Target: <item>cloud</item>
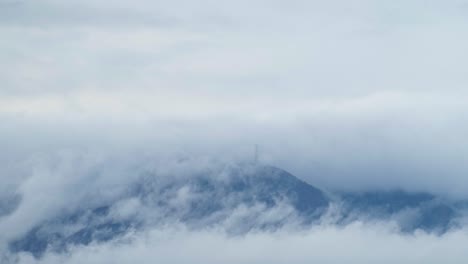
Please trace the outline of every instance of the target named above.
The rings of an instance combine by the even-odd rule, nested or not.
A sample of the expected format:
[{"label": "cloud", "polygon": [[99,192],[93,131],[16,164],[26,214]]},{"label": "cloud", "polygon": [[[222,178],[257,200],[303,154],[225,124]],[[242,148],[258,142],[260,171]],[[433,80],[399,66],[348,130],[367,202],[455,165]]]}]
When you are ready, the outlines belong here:
[{"label": "cloud", "polygon": [[[16,211],[7,218],[0,218],[1,237],[16,236],[34,224],[70,205],[76,206],[93,192],[99,193],[95,201],[115,198],[130,181],[128,171],[155,168],[173,176],[212,166],[212,160],[243,161],[252,159],[253,144],[259,144],[261,162],[278,166],[325,190],[359,190],[400,188],[412,191],[428,191],[452,198],[467,198],[466,159],[468,153],[466,117],[467,54],[466,18],[468,2],[464,0],[434,1],[326,1],[187,1],[109,0],[75,1],[0,1],[0,81],[0,197],[22,197]],[[327,262],[343,260],[341,256],[376,262],[376,252],[394,261],[397,257],[417,263],[419,257],[441,262],[432,247],[449,247],[456,261],[463,254],[457,251],[466,238],[462,231],[439,238],[423,234],[410,238],[376,230],[353,226],[339,231],[331,227],[308,231],[307,235],[292,234],[284,239],[298,248],[289,248],[279,234],[252,234],[240,239],[227,238],[216,232],[157,231],[187,241],[187,258],[199,259],[204,257],[190,250],[193,237],[207,240],[208,246],[231,245],[235,249],[218,248],[238,262],[285,259],[275,254],[283,246],[287,257],[298,262],[308,258]],[[126,260],[119,247],[130,256],[151,254],[149,245],[162,246],[149,234],[147,244],[138,236],[129,244],[96,245],[90,248],[78,248],[69,261],[78,261],[77,256],[88,256],[95,252],[97,259],[111,253]],[[131,200],[122,202],[122,208],[114,213],[123,217],[131,215],[139,204]],[[306,243],[319,246],[320,237],[334,251],[305,251]],[[237,251],[250,248],[258,250],[245,258],[235,258]],[[188,157],[199,163],[178,167],[175,161]],[[263,250],[259,241],[264,242],[274,254],[255,255]],[[59,262],[63,256],[49,254],[46,261]],[[354,236],[359,240],[348,248],[344,245]],[[286,210],[270,214],[280,218]],[[391,247],[402,253],[392,256]],[[375,244],[375,252],[364,248]],[[181,190],[180,199],[190,195]],[[22,262],[34,261],[23,255]],[[382,240],[370,234],[382,234]],[[330,254],[341,249],[343,254]],[[330,241],[338,241],[337,248]]]},{"label": "cloud", "polygon": [[172,96],[148,98],[145,93],[128,95],[116,93],[107,95],[103,93],[71,98],[81,110],[77,111],[73,108],[49,111],[54,104],[65,105],[59,99],[33,104],[36,99],[22,99],[22,102],[6,100],[2,107],[22,109],[22,114],[4,113],[1,134],[4,139],[2,146],[9,151],[2,153],[6,181],[12,181],[7,174],[18,175],[30,165],[20,168],[17,162],[37,153],[47,156],[57,151],[68,150],[86,155],[87,151],[95,151],[106,157],[111,157],[113,152],[125,157],[125,151],[134,154],[136,159],[153,154],[156,159],[176,153],[186,153],[190,156],[218,157],[227,159],[248,160],[252,158],[254,144],[260,144],[260,156],[263,161],[283,168],[314,185],[327,189],[339,189],[352,190],[401,188],[414,191],[428,191],[450,196],[465,197],[467,184],[464,175],[467,170],[464,158],[468,153],[468,146],[464,141],[467,130],[464,124],[466,107],[466,97],[461,95],[438,93],[382,93],[350,99],[311,99],[279,101],[273,98],[262,98],[238,103],[237,98],[228,96],[215,99],[194,96],[189,92]]},{"label": "cloud", "polygon": [[[36,94],[68,94],[86,89],[99,90],[156,90],[159,95],[175,89],[184,92],[191,90],[203,95],[235,95],[239,90],[248,95],[291,96],[295,98],[329,96],[354,96],[389,90],[409,91],[446,90],[461,91],[467,81],[464,72],[466,38],[460,25],[466,20],[466,1],[433,1],[430,5],[414,0],[383,3],[372,1],[361,1],[354,3],[335,1],[328,3],[317,1],[270,2],[260,1],[238,1],[234,3],[202,1],[195,4],[189,1],[174,1],[170,3],[157,1],[71,1],[64,3],[57,1],[24,2],[4,10],[1,30],[7,40],[1,44],[6,56],[1,65],[4,83],[1,90],[9,93]],[[150,20],[169,20],[170,26]]]},{"label": "cloud", "polygon": [[438,263],[445,261],[452,263],[462,263],[466,257],[466,251],[463,246],[467,240],[467,234],[465,230],[450,233],[440,237],[423,233],[410,236],[405,236],[394,233],[387,225],[364,225],[360,223],[356,223],[343,228],[339,228],[332,226],[321,226],[308,230],[290,231],[281,231],[270,233],[250,233],[244,236],[232,237],[216,230],[195,231],[188,231],[182,228],[174,228],[158,229],[139,234],[130,235],[120,241],[74,248],[70,254],[59,255],[50,253],[40,260],[36,260],[26,254],[20,254],[18,263],[81,263],[84,259],[88,263],[151,263],[155,261],[167,263],[191,263],[195,262],[210,263],[284,263],[288,262],[301,263],[319,262],[324,263],[397,263]]},{"label": "cloud", "polygon": [[[92,208],[106,202],[111,202],[110,219],[128,219],[150,223],[144,228],[127,234],[115,240],[104,242],[95,241],[86,246],[76,246],[66,253],[49,252],[39,259],[35,259],[28,253],[13,254],[3,251],[5,263],[75,263],[84,259],[89,263],[147,261],[158,259],[163,262],[182,263],[201,261],[206,263],[224,261],[235,263],[258,263],[268,261],[279,264],[289,260],[298,262],[315,261],[341,264],[345,259],[361,263],[370,263],[382,258],[390,263],[399,260],[406,264],[421,261],[439,261],[442,255],[433,248],[442,248],[450,253],[451,262],[456,263],[466,255],[461,246],[467,238],[465,230],[453,230],[441,236],[418,231],[414,234],[406,235],[399,233],[396,223],[400,218],[411,217],[407,211],[381,222],[355,222],[343,227],[334,225],[334,212],[325,215],[321,226],[303,227],[293,209],[286,201],[268,209],[264,204],[240,205],[233,208],[226,206],[218,222],[205,218],[193,226],[176,224],[190,202],[200,199],[216,199],[220,197],[199,197],[204,193],[199,193],[184,184],[178,187],[177,182],[186,183],[194,175],[210,175],[219,181],[226,180],[226,172],[218,169],[226,164],[205,156],[176,153],[170,158],[166,152],[159,157],[153,153],[136,155],[126,150],[123,154],[87,151],[64,151],[37,157],[29,162],[32,173],[19,182],[17,192],[23,197],[16,211],[0,219],[0,245],[5,247],[6,242],[23,235],[30,229],[43,221],[68,212],[76,212],[84,208]],[[143,206],[140,200],[124,196],[134,182],[149,172],[154,173],[156,182],[142,181],[147,188],[164,188],[165,183],[175,183],[174,192],[166,192],[162,196],[156,191],[148,199],[154,203],[165,202],[177,213],[173,219],[166,211]],[[284,227],[273,232],[256,228],[250,229],[248,225],[254,223],[258,226],[279,221],[287,223]],[[57,223],[45,227],[60,232],[68,232],[76,227],[72,225],[61,225]],[[77,225],[90,224],[85,221],[78,221]],[[80,217],[87,218],[84,212]]]}]

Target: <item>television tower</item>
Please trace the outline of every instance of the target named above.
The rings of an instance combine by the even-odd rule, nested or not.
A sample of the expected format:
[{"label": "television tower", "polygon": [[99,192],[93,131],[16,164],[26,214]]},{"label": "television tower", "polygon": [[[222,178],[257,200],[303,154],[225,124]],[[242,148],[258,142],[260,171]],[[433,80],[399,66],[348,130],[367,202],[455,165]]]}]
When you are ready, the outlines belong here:
[{"label": "television tower", "polygon": [[255,144],[254,149],[254,164],[257,164],[258,162],[258,144]]}]

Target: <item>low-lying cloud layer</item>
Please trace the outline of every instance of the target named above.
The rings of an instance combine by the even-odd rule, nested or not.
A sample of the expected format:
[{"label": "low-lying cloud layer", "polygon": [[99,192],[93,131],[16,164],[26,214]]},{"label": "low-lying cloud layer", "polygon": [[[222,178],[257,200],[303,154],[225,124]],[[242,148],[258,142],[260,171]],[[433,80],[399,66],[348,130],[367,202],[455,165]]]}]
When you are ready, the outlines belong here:
[{"label": "low-lying cloud layer", "polygon": [[465,230],[447,234],[441,237],[421,233],[409,236],[404,236],[393,233],[392,229],[385,225],[365,225],[358,223],[342,228],[338,228],[334,226],[322,226],[307,230],[293,231],[289,230],[270,233],[252,233],[239,237],[230,237],[219,231],[213,230],[190,232],[181,228],[168,228],[161,230],[155,230],[139,235],[129,235],[119,241],[74,248],[69,254],[48,254],[38,261],[25,253],[18,256],[20,264],[45,263],[49,264],[58,263],[110,263],[151,263],[158,262],[179,264],[180,263],[288,263],[309,263],[313,262],[328,263],[437,263],[445,262],[452,263],[463,263],[467,256],[465,245],[468,241],[468,235]]},{"label": "low-lying cloud layer", "polygon": [[[365,216],[357,217],[355,221],[343,225],[337,224],[334,218],[340,215],[339,208],[330,207],[329,212],[321,217],[319,225],[302,225],[299,217],[288,202],[280,202],[271,208],[260,203],[251,205],[234,202],[237,206],[229,207],[229,200],[238,196],[218,197],[207,191],[197,192],[189,185],[183,185],[199,175],[207,175],[220,182],[228,181],[233,175],[219,169],[226,161],[220,162],[209,158],[178,156],[169,159],[155,156],[131,155],[110,158],[95,154],[62,152],[36,159],[32,174],[16,184],[16,194],[21,196],[17,209],[0,217],[0,250],[6,263],[75,263],[86,259],[87,263],[121,263],[158,261],[176,263],[191,263],[198,261],[209,263],[223,261],[235,263],[282,263],[291,260],[301,263],[312,261],[339,263],[349,259],[357,263],[370,263],[383,259],[389,263],[437,262],[447,258],[456,263],[464,258],[465,252],[461,246],[468,238],[465,228],[450,229],[445,234],[427,233],[421,230],[402,234],[396,221],[413,213],[409,210],[382,220],[366,220]],[[60,220],[63,214],[78,212],[83,209],[98,207],[106,203],[112,206],[106,218],[116,221],[128,219],[145,223],[142,228],[128,229],[123,233],[105,241],[96,239],[86,246],[70,244],[66,251],[49,249],[44,255],[34,256],[29,252],[12,253],[9,249],[8,243],[24,236],[33,228],[59,216],[59,221],[53,221],[41,231],[65,233],[74,232],[93,222],[79,220],[70,224],[70,220]],[[228,199],[223,203],[226,207],[220,211],[220,221],[212,221],[209,217],[197,219],[194,215],[187,223],[181,222],[187,206],[205,199]],[[124,196],[137,180],[149,172],[157,176],[153,181],[144,181],[139,193],[153,192],[146,201],[154,204],[167,203],[172,212],[143,206],[141,198]],[[278,222],[285,223],[281,228],[265,229],[260,227]],[[175,193],[155,191],[166,186],[175,186]],[[86,220],[87,212],[78,217]],[[102,232],[117,232],[110,229]],[[177,188],[177,182],[184,183]],[[256,195],[247,193],[247,197]]]}]

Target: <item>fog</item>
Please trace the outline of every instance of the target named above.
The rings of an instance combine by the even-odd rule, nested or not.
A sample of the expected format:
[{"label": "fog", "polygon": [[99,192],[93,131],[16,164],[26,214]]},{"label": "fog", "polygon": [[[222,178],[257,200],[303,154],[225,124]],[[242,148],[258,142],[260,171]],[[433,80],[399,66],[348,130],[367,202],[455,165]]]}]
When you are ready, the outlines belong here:
[{"label": "fog", "polygon": [[[45,153],[62,149],[99,149],[104,152],[113,152],[122,148],[160,153],[189,152],[195,155],[224,156],[250,160],[252,145],[259,144],[264,161],[284,168],[313,184],[334,189],[397,188],[437,192],[462,197],[466,192],[465,157],[468,152],[466,141],[466,78],[467,35],[463,25],[466,21],[467,1],[394,1],[387,3],[376,1],[347,2],[339,0],[325,3],[317,1],[270,2],[260,1],[237,1],[233,3],[206,1],[170,1],[67,1],[1,1],[0,30],[2,34],[0,72],[2,83],[0,90],[1,157],[10,161],[18,153]],[[17,178],[2,172],[2,178]]]},{"label": "fog", "polygon": [[[340,0],[326,1],[177,1],[120,0],[116,1],[0,0],[0,204],[12,212],[0,212],[0,248],[49,216],[90,203],[116,199],[142,173],[149,170],[169,178],[184,177],[225,164],[248,162],[254,160],[254,146],[259,145],[259,162],[276,166],[325,191],[403,190],[430,192],[449,199],[468,199],[468,145],[467,136],[468,33],[466,29],[468,6],[467,0],[351,1]],[[176,226],[129,234],[124,240],[75,248],[67,254],[49,253],[39,261],[26,254],[7,257],[20,263],[77,263],[86,258],[89,263],[170,262],[282,263],[287,262],[354,263],[425,263],[456,262],[466,257],[461,245],[466,244],[466,230],[452,231],[440,237],[430,234],[403,235],[393,231],[391,223],[357,223],[341,228],[325,224],[307,230],[291,228],[271,233],[255,232],[234,238],[216,229],[194,231]],[[286,205],[271,214],[282,216],[291,213]],[[127,200],[129,208],[139,205]]]},{"label": "fog", "polygon": [[319,262],[324,263],[432,263],[448,262],[453,263],[463,263],[467,256],[465,246],[468,238],[466,231],[461,231],[450,233],[442,237],[421,233],[410,236],[404,236],[393,233],[391,227],[383,224],[367,225],[358,223],[342,228],[331,226],[322,226],[308,230],[268,233],[250,233],[241,237],[230,237],[217,230],[209,230],[197,232],[188,232],[182,228],[169,228],[162,230],[156,230],[140,235],[131,234],[119,241],[103,244],[94,244],[87,247],[76,247],[67,255],[48,254],[42,260],[36,260],[26,254],[20,254],[18,263],[82,263],[84,259],[88,263],[152,263],[156,262],[173,263],[192,263],[196,262],[211,263],[284,263],[288,262],[301,263]]},{"label": "fog", "polygon": [[[111,114],[110,118],[97,115],[84,117],[77,113],[64,111],[59,113],[60,117],[33,117],[29,115],[5,114],[1,125],[3,170],[10,169],[1,176],[7,181],[17,178],[11,167],[27,170],[24,166],[20,168],[12,163],[27,160],[36,155],[47,156],[59,151],[69,151],[78,153],[99,152],[104,158],[131,153],[134,157],[152,155],[157,159],[165,156],[169,158],[178,155],[199,156],[240,161],[253,160],[253,146],[258,143],[262,162],[283,168],[314,185],[327,189],[355,190],[400,188],[415,191],[426,191],[456,197],[465,197],[467,183],[465,158],[468,154],[468,146],[465,139],[467,133],[464,98],[444,95],[437,96],[433,94],[418,95],[386,94],[353,99],[324,101],[312,100],[309,105],[281,103],[281,107],[271,107],[271,111],[265,109],[266,116],[254,116],[264,110],[258,110],[263,106],[252,106],[252,114],[244,113],[244,108],[233,109],[234,113],[223,113],[223,108],[211,110],[217,116],[207,117],[173,117],[169,120],[155,117],[146,117],[136,111],[134,120],[129,115]],[[194,112],[201,111],[194,105]]]}]

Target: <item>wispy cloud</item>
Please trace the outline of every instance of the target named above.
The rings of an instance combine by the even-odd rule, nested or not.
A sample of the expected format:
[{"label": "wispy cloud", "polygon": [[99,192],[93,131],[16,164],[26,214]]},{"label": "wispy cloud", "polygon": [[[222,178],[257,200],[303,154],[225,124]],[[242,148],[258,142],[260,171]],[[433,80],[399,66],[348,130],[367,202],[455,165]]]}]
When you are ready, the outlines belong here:
[{"label": "wispy cloud", "polygon": [[384,225],[367,226],[357,223],[341,229],[331,226],[318,227],[310,230],[302,230],[298,232],[252,233],[242,237],[229,237],[215,230],[211,230],[196,232],[190,232],[182,228],[155,230],[139,236],[131,235],[118,242],[102,244],[94,244],[87,247],[77,247],[68,255],[47,254],[42,260],[36,260],[26,254],[20,255],[19,263],[81,263],[85,259],[87,263],[111,263],[115,262],[124,263],[151,263],[155,261],[175,263],[191,263],[195,262],[212,263],[283,263],[287,262],[302,263],[318,262],[327,263],[397,263],[438,263],[446,261],[453,263],[462,263],[467,256],[463,246],[467,240],[467,235],[465,231],[454,232],[442,237],[421,233],[413,236],[402,236],[394,233]]}]

